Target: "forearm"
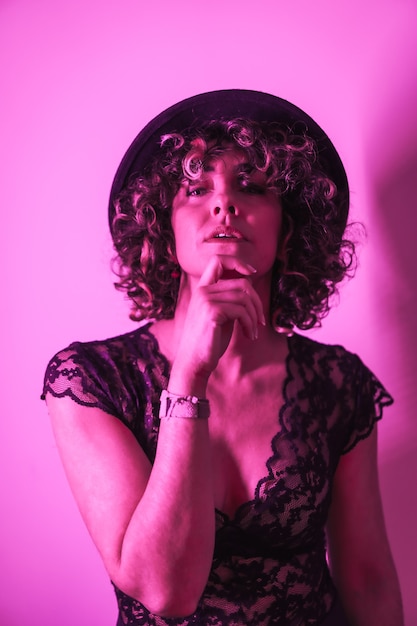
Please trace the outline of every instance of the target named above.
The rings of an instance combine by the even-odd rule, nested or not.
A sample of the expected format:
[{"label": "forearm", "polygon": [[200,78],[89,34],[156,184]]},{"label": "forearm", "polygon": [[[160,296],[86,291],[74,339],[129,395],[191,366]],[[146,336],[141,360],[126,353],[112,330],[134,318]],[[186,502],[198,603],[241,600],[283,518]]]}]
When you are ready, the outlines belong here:
[{"label": "forearm", "polygon": [[[146,490],[133,514],[123,538],[118,573],[125,591],[139,599],[154,612],[167,615],[180,615],[192,612],[206,584],[212,561],[214,544],[215,522],[208,420],[174,418],[161,421],[156,457]],[[173,383],[180,392],[186,394],[196,393],[197,389],[189,382],[183,385],[178,377]]]},{"label": "forearm", "polygon": [[404,621],[400,589],[397,577],[389,577],[383,580],[364,582],[362,588],[343,592],[340,594],[351,626],[404,626]]},{"label": "forearm", "polygon": [[[207,419],[172,419],[161,421],[156,458],[144,492],[130,520],[123,537],[120,562],[120,571],[125,580],[124,587],[156,613],[179,616],[189,614],[194,610],[207,582],[213,558],[215,527],[215,521],[211,451]],[[212,258],[184,310],[184,320],[176,313],[177,328],[182,328],[175,349],[168,389],[171,393],[183,396],[205,397],[208,380],[229,345],[236,319],[245,327],[249,336],[253,336],[263,317],[261,300],[251,285],[245,278],[217,283],[223,271],[223,265],[217,257]],[[247,275],[253,274],[254,269],[234,260],[232,269]]]},{"label": "forearm", "polygon": [[401,597],[397,573],[391,552],[385,525],[377,471],[377,431],[375,427],[371,434],[340,459],[333,483],[332,504],[330,508],[327,529],[331,570],[343,604],[352,626],[403,626]]}]

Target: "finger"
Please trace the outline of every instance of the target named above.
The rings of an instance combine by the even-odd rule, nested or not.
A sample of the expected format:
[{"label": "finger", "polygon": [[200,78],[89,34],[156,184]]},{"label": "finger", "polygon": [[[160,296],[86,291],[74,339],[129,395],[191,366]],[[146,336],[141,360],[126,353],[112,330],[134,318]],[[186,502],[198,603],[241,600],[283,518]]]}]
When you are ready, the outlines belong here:
[{"label": "finger", "polygon": [[252,340],[256,339],[258,335],[257,330],[257,325],[253,323],[253,319],[248,310],[243,304],[235,301],[225,301],[216,303],[217,306],[212,310],[211,319],[214,326],[223,326],[229,322],[238,322],[242,328],[247,337]]},{"label": "finger", "polygon": [[220,279],[225,270],[231,271],[235,271],[241,275],[248,276],[255,274],[257,270],[249,264],[242,261],[234,257],[226,255],[214,255],[209,261],[199,281],[199,286],[203,286],[215,283]]},{"label": "finger", "polygon": [[245,262],[235,257],[227,255],[217,255],[217,259],[218,258],[224,270],[234,271],[245,276],[251,276],[257,272],[256,268]]},{"label": "finger", "polygon": [[[229,308],[225,308],[225,313],[232,310],[229,305],[235,305],[245,310],[243,324],[247,335],[251,338],[255,338],[258,334],[258,325],[260,321],[258,317],[258,312],[253,295],[258,301],[259,297],[255,292],[249,294],[241,280],[235,289],[228,288],[227,290],[221,289],[226,285],[227,281],[221,281],[209,287],[210,290],[207,294],[208,301],[218,312],[223,306]],[[243,318],[240,309],[232,309],[239,312],[239,318]],[[251,289],[250,285],[247,286]]]},{"label": "finger", "polygon": [[258,324],[265,325],[266,323],[261,300],[258,294],[252,285],[251,282],[246,279],[230,279],[226,281],[220,280],[216,283],[211,285],[209,288],[209,293],[214,294],[229,291],[235,294],[239,297],[239,293],[247,294],[248,302],[251,308],[251,313],[254,320],[255,328]]},{"label": "finger", "polygon": [[205,286],[213,284],[217,282],[222,275],[223,269],[220,260],[215,254],[209,261],[199,281],[198,286]]},{"label": "finger", "polygon": [[250,285],[250,289],[253,297],[252,301],[254,305],[256,311],[257,323],[266,326],[265,313],[264,315],[263,305],[260,297],[256,290],[255,290],[251,284]]}]

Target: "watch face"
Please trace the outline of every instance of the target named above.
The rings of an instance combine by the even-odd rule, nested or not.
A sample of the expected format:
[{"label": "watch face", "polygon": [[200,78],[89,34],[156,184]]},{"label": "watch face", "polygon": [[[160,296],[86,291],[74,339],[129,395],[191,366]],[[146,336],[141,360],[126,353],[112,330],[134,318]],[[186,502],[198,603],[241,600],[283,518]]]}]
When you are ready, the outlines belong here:
[{"label": "watch face", "polygon": [[195,396],[179,396],[172,394],[165,390],[163,390],[160,397],[160,409],[159,418],[162,419],[166,418],[199,419],[208,419],[210,412],[209,403],[207,399],[200,399]]}]

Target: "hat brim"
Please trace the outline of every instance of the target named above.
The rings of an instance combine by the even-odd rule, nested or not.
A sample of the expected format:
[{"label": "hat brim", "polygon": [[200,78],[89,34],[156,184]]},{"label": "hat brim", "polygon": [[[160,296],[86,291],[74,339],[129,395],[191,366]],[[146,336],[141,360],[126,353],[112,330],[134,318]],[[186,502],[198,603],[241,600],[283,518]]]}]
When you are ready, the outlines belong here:
[{"label": "hat brim", "polygon": [[109,221],[111,226],[115,211],[114,200],[126,185],[132,175],[142,175],[159,151],[161,136],[168,133],[181,132],[191,128],[196,128],[209,121],[219,119],[244,118],[259,122],[275,122],[296,130],[298,127],[316,142],[320,167],[336,185],[340,196],[340,225],[343,232],[347,219],[349,204],[349,191],[346,173],[341,160],[334,146],[327,135],[317,123],[301,109],[289,102],[271,94],[250,90],[232,89],[203,93],[183,100],[166,109],[150,121],[136,137],[126,152],[118,168],[111,189],[109,207]]}]

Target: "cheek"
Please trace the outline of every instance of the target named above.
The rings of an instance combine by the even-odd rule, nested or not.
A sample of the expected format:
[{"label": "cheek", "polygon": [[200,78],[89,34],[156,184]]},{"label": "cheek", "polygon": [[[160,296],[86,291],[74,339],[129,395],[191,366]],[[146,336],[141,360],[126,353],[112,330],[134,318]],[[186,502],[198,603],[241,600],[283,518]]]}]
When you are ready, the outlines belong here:
[{"label": "cheek", "polygon": [[184,271],[188,271],[195,262],[196,247],[199,236],[199,226],[197,220],[192,218],[187,211],[174,209],[172,215],[171,222],[174,238],[176,257],[180,265]]},{"label": "cheek", "polygon": [[259,231],[265,243],[269,248],[272,247],[278,249],[282,231],[282,212],[274,206],[272,209],[264,214],[259,224]]},{"label": "cheek", "polygon": [[[187,228],[187,221],[188,221],[186,217],[181,210],[177,210],[173,208],[171,219],[171,223],[175,241],[180,243],[183,239],[185,235]],[[189,229],[189,223],[188,225],[188,231]]]},{"label": "cheek", "polygon": [[282,231],[282,217],[280,212],[272,212],[265,221],[263,229],[263,237],[262,248],[266,265],[273,265],[281,253]]}]

